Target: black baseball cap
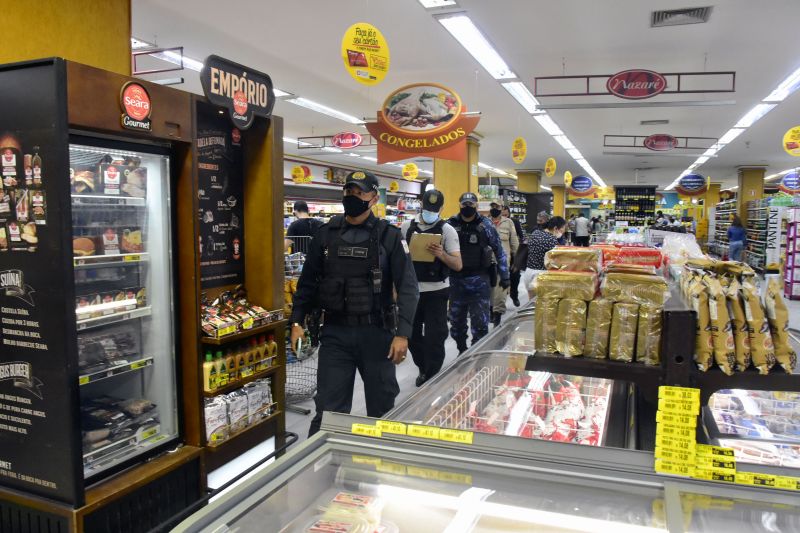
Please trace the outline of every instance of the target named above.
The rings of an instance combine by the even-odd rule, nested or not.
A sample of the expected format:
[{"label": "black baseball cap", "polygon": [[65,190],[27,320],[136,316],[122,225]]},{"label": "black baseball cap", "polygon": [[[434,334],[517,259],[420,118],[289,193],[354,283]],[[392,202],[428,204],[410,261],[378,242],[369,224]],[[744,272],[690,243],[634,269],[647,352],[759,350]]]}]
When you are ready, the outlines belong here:
[{"label": "black baseball cap", "polygon": [[439,213],[444,203],[444,195],[439,191],[435,189],[431,189],[424,192],[422,199],[422,206],[423,210]]},{"label": "black baseball cap", "polygon": [[379,192],[379,182],[375,175],[367,171],[354,171],[347,175],[343,189],[351,185],[357,185],[363,192],[368,192],[372,191]]},{"label": "black baseball cap", "polygon": [[463,193],[459,199],[459,204],[462,205],[469,202],[475,205],[479,204],[478,203],[478,198],[474,193],[470,192],[465,192],[467,193]]}]

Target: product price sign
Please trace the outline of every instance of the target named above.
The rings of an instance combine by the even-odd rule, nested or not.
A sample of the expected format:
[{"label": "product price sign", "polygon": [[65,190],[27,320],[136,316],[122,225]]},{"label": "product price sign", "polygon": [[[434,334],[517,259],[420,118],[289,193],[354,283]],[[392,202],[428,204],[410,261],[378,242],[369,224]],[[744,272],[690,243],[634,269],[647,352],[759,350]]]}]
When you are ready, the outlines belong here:
[{"label": "product price sign", "polygon": [[404,179],[411,180],[416,180],[419,175],[419,168],[415,163],[411,162],[404,165],[402,171],[402,175]]},{"label": "product price sign", "polygon": [[545,167],[545,173],[546,177],[551,177],[555,175],[557,167],[557,164],[555,159],[551,157],[546,160]]},{"label": "product price sign", "polygon": [[365,85],[375,85],[381,82],[388,72],[390,64],[390,53],[388,45],[382,33],[374,26],[367,23],[361,22],[352,25],[346,31],[342,40],[341,49],[342,58],[347,72],[357,81]]},{"label": "product price sign", "polygon": [[526,140],[522,137],[518,137],[513,140],[512,146],[512,158],[513,162],[517,164],[521,164],[525,160],[527,153],[527,144]]},{"label": "product price sign", "polygon": [[783,137],[783,148],[788,154],[796,157],[800,157],[800,126],[795,126],[786,132]]}]

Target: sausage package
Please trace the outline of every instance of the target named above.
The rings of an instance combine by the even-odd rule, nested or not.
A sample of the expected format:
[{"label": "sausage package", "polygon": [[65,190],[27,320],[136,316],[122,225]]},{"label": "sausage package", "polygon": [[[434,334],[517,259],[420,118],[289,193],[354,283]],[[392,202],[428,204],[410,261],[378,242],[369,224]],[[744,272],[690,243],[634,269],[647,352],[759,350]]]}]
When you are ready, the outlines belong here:
[{"label": "sausage package", "polygon": [[751,280],[745,279],[742,283],[742,294],[746,320],[750,337],[752,360],[753,364],[761,374],[767,374],[776,362],[774,346],[768,320],[765,315],[757,288]]},{"label": "sausage package", "polygon": [[789,323],[789,313],[781,292],[783,287],[779,281],[775,279],[771,279],[768,283],[764,301],[774,345],[776,361],[788,373],[793,373],[797,362],[797,355],[791,346],[788,333]]},{"label": "sausage package", "polygon": [[668,286],[663,277],[643,274],[610,273],[605,275],[601,288],[602,296],[616,302],[646,304],[662,307],[670,295]]},{"label": "sausage package", "polygon": [[609,338],[613,309],[613,302],[607,299],[600,298],[589,302],[586,325],[586,338],[584,352],[585,357],[597,358],[604,359],[608,357]]},{"label": "sausage package", "polygon": [[587,305],[585,301],[574,299],[563,299],[559,302],[558,309],[556,339],[556,343],[557,351],[565,356],[570,357],[579,356],[583,354],[585,340],[586,318]]},{"label": "sausage package", "polygon": [[704,276],[703,281],[708,291],[709,317],[715,362],[725,374],[732,375],[736,364],[734,339],[727,304],[727,299],[719,280],[711,274]]},{"label": "sausage package", "polygon": [[545,253],[544,262],[546,270],[555,270],[589,272],[599,273],[601,271],[603,254],[601,250],[585,247],[557,247]]},{"label": "sausage package", "polygon": [[533,283],[534,292],[538,299],[556,299],[577,299],[587,301],[593,300],[596,293],[597,285],[597,274],[586,272],[548,271],[540,274],[536,277]]},{"label": "sausage package", "polygon": [[661,361],[660,355],[662,328],[662,308],[646,304],[639,306],[639,313],[637,333],[636,356],[636,361],[641,362],[647,365],[659,365]]},{"label": "sausage package", "polygon": [[701,371],[707,371],[713,365],[713,341],[711,333],[711,329],[708,299],[708,295],[706,287],[700,278],[696,276],[689,285],[688,289],[691,306],[697,316],[696,326],[695,347],[694,359],[698,367]]},{"label": "sausage package", "polygon": [[723,290],[725,291],[731,323],[731,329],[734,337],[735,357],[736,363],[735,367],[737,371],[741,372],[746,370],[750,365],[752,361],[749,329],[746,318],[741,296],[741,284],[736,278],[722,277]]},{"label": "sausage package", "polygon": [[537,298],[534,319],[534,341],[536,350],[551,353],[557,352],[556,341],[556,334],[558,322],[558,313],[559,299]]},{"label": "sausage package", "polygon": [[639,305],[628,303],[618,303],[614,305],[613,310],[610,332],[609,347],[609,358],[613,360],[630,362],[634,360],[638,320]]}]

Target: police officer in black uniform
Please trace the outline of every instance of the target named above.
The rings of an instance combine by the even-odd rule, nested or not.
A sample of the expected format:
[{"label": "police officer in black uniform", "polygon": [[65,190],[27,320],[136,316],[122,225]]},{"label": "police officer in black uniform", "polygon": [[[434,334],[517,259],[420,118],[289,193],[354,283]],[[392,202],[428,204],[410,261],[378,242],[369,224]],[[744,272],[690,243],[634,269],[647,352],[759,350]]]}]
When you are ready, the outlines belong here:
[{"label": "police officer in black uniform", "polygon": [[405,360],[419,293],[417,281],[407,246],[399,230],[373,215],[370,208],[378,202],[378,179],[367,171],[357,171],[348,175],[344,187],[343,203],[345,215],[337,215],[321,228],[311,242],[293,302],[291,337],[293,347],[302,336],[304,320],[318,302],[324,313],[317,377],[316,414],[311,424],[309,436],[319,431],[323,411],[350,413],[351,408],[356,369],[364,382],[367,413],[371,417],[381,417],[392,408],[399,390],[394,367]]}]

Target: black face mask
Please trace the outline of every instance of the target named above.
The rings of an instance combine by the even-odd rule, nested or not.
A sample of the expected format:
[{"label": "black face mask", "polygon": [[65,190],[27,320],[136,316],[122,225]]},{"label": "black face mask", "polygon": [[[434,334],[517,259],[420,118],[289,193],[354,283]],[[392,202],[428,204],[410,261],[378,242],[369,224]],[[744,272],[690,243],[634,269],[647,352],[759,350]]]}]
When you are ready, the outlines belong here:
[{"label": "black face mask", "polygon": [[501,214],[501,210],[499,209],[490,209],[490,213],[491,217],[496,218],[500,216]]},{"label": "black face mask", "polygon": [[473,206],[464,206],[460,208],[460,213],[463,217],[467,218],[471,218],[475,215],[477,211],[475,207]]},{"label": "black face mask", "polygon": [[361,200],[358,196],[345,196],[342,202],[346,216],[357,217],[363,214],[369,207],[369,201]]}]

